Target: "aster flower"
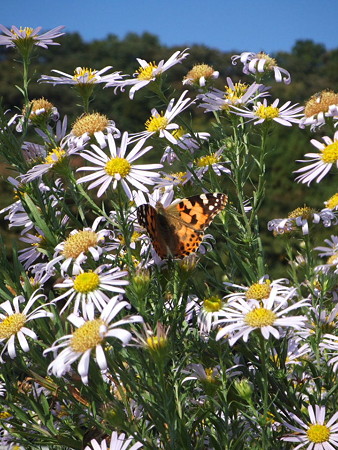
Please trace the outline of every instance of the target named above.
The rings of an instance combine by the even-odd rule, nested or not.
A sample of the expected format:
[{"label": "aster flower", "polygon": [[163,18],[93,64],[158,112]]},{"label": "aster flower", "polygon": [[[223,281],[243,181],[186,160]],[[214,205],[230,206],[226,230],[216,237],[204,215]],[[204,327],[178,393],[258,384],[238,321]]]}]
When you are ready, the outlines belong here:
[{"label": "aster flower", "polygon": [[40,229],[37,234],[27,233],[19,238],[23,242],[29,244],[30,246],[26,248],[18,251],[19,255],[18,259],[23,265],[26,270],[39,258],[46,258],[46,255],[39,250],[43,245],[45,238],[42,231]]},{"label": "aster flower", "polygon": [[335,193],[334,195],[330,197],[327,201],[324,202],[326,209],[334,210],[334,211],[338,210],[338,193]]},{"label": "aster flower", "polygon": [[204,87],[208,84],[213,80],[219,78],[219,72],[214,70],[213,67],[206,64],[196,64],[187,74],[182,81],[183,85],[194,85],[198,87]]},{"label": "aster flower", "polygon": [[96,231],[103,217],[99,217],[95,219],[91,228],[87,227],[82,230],[75,230],[71,231],[67,239],[56,246],[55,249],[54,258],[47,264],[46,269],[48,271],[52,270],[56,264],[61,263],[61,273],[64,274],[72,265],[72,271],[73,275],[79,274],[81,271],[81,265],[85,263],[89,254],[96,262],[106,248],[102,247],[106,237],[110,235],[111,231],[107,229]]},{"label": "aster flower", "polygon": [[231,163],[228,161],[222,161],[223,151],[223,147],[214,153],[199,157],[190,165],[194,165],[194,169],[196,174],[200,180],[207,171],[212,170],[217,176],[221,176],[222,174],[226,174],[230,175],[232,171],[223,165]]},{"label": "aster flower", "polygon": [[277,63],[275,59],[270,57],[269,55],[263,52],[256,53],[252,52],[244,52],[239,55],[233,55],[231,58],[233,66],[237,64],[238,60],[243,64],[243,73],[247,75],[252,74],[271,72],[274,71],[275,82],[283,82],[287,85],[291,83],[291,78],[290,74],[287,70],[277,66]]},{"label": "aster flower", "polygon": [[324,406],[314,405],[316,406],[308,405],[308,417],[304,420],[296,416],[294,413],[288,412],[288,417],[298,424],[298,427],[284,421],[283,426],[293,431],[294,433],[282,437],[281,440],[288,442],[300,443],[293,449],[296,450],[306,446],[308,450],[333,450],[338,447],[338,411],[328,420],[325,418],[326,414],[326,409]]},{"label": "aster flower", "polygon": [[227,324],[218,331],[216,338],[217,341],[227,335],[230,346],[235,344],[239,338],[243,338],[244,342],[247,342],[250,333],[255,330],[259,330],[264,338],[268,339],[271,333],[276,339],[280,339],[280,327],[291,327],[299,330],[307,319],[306,316],[288,316],[287,314],[291,311],[310,305],[307,299],[303,299],[288,306],[288,297],[284,297],[282,301],[277,297],[277,289],[273,288],[268,298],[264,298],[259,301],[253,299],[249,301],[241,299],[240,298],[226,306],[219,312],[220,319],[215,322],[215,325],[220,325]]},{"label": "aster flower", "polygon": [[46,48],[50,45],[60,45],[52,40],[66,33],[60,32],[66,27],[62,26],[59,26],[49,31],[39,35],[39,33],[42,27],[38,27],[34,29],[29,27],[21,28],[20,29],[13,25],[10,30],[0,23],[0,30],[5,34],[0,37],[0,45],[4,45],[7,47],[15,47],[22,48],[24,43],[41,47]]},{"label": "aster flower", "polygon": [[99,444],[97,440],[93,439],[91,441],[91,446],[86,446],[85,449],[86,450],[136,450],[144,446],[138,442],[132,445],[133,436],[126,437],[124,433],[118,434],[115,430],[111,436],[109,448],[105,439]]},{"label": "aster flower", "polygon": [[134,165],[133,162],[149,151],[153,147],[149,146],[142,148],[146,139],[139,140],[127,156],[127,148],[130,142],[128,135],[125,131],[122,137],[120,147],[117,147],[113,136],[108,134],[107,139],[110,153],[110,157],[105,153],[96,145],[91,146],[93,151],[86,150],[80,153],[83,158],[95,164],[95,166],[83,167],[79,168],[78,171],[90,171],[94,173],[80,178],[76,182],[81,183],[91,181],[87,189],[91,189],[100,185],[97,195],[99,197],[105,192],[110,185],[112,185],[112,189],[116,189],[118,182],[120,182],[128,198],[132,200],[132,194],[128,184],[129,184],[147,193],[148,189],[144,184],[153,185],[160,174],[151,171],[151,170],[161,168],[163,164],[154,164]]},{"label": "aster flower", "polygon": [[64,312],[72,302],[74,303],[73,310],[73,314],[78,314],[81,305],[84,316],[89,303],[98,310],[101,311],[110,300],[106,293],[124,293],[125,291],[122,286],[126,286],[130,282],[120,279],[127,276],[128,272],[124,271],[120,271],[117,267],[113,268],[109,265],[103,265],[98,267],[93,271],[84,271],[82,268],[78,275],[65,278],[62,283],[55,284],[53,288],[68,289],[64,293],[56,297],[52,302],[52,304],[61,300],[66,300],[65,305],[61,308],[60,315]]},{"label": "aster flower", "polygon": [[112,80],[121,80],[122,78],[119,72],[115,72],[111,74],[102,75],[111,69],[112,69],[112,66],[107,66],[100,70],[83,67],[78,67],[74,70],[74,74],[68,74],[64,72],[57,70],[53,69],[52,72],[60,74],[62,76],[54,76],[42,75],[38,81],[42,83],[47,83],[55,85],[66,85],[64,84],[77,86],[86,85],[93,85],[101,83],[112,82]]},{"label": "aster flower", "polygon": [[[11,359],[16,358],[16,351],[15,344],[17,339],[23,352],[29,352],[29,346],[26,336],[36,341],[38,338],[36,333],[27,326],[28,322],[36,319],[48,317],[53,317],[53,314],[42,309],[45,305],[40,306],[29,312],[32,307],[37,300],[46,299],[46,296],[37,291],[27,300],[22,296],[17,296],[11,301],[8,300],[0,304],[0,309],[4,312],[0,312],[0,342],[6,342],[0,354],[0,362],[4,363],[2,356],[6,349]],[[22,311],[21,310],[21,305],[24,304]]]},{"label": "aster flower", "polygon": [[287,218],[279,219],[274,219],[268,222],[268,230],[273,232],[277,235],[295,231],[297,227],[301,227],[303,235],[309,234],[309,225],[310,219],[314,224],[318,224],[321,220],[325,227],[329,227],[333,224],[337,223],[337,219],[336,214],[329,210],[316,211],[313,209],[304,205],[305,207],[297,208],[289,213]]},{"label": "aster flower", "polygon": [[214,295],[209,297],[204,298],[202,302],[199,302],[199,311],[195,307],[195,312],[198,312],[197,318],[197,322],[201,335],[208,335],[216,321],[220,318],[220,313],[224,305],[223,299],[218,296]]},{"label": "aster flower", "polygon": [[209,133],[201,132],[194,132],[192,136],[191,134],[186,132],[182,127],[180,127],[172,132],[174,137],[177,141],[175,146],[169,146],[165,148],[163,155],[160,161],[161,163],[167,161],[169,165],[172,165],[174,161],[178,159],[176,145],[179,147],[179,150],[188,151],[192,153],[199,148],[202,142],[209,139],[210,135]]},{"label": "aster flower", "polygon": [[328,364],[333,367],[332,368],[334,372],[337,372],[338,368],[338,340],[337,335],[336,335],[328,333],[323,336],[323,339],[319,346],[322,352],[326,352],[327,350],[327,355],[332,357],[328,360]]},{"label": "aster flower", "polygon": [[286,102],[282,107],[278,107],[279,99],[276,99],[272,104],[268,106],[266,99],[263,99],[263,103],[259,101],[254,105],[252,111],[247,108],[240,108],[233,106],[231,110],[233,113],[243,117],[247,119],[245,123],[253,121],[254,125],[260,124],[266,121],[274,121],[284,126],[292,126],[292,123],[299,123],[299,118],[302,114],[303,107],[296,104],[290,106],[290,101]]},{"label": "aster flower", "polygon": [[188,55],[186,52],[187,49],[183,51],[176,51],[165,63],[163,59],[157,64],[153,62],[148,62],[142,59],[136,58],[140,66],[138,70],[134,74],[134,78],[121,81],[113,82],[108,82],[105,87],[118,87],[122,90],[128,86],[132,86],[129,92],[130,99],[134,99],[135,92],[146,86],[157,79],[166,71],[173,66],[177,64],[182,62]]},{"label": "aster flower", "polygon": [[88,374],[90,359],[94,351],[96,362],[100,369],[103,373],[107,371],[107,363],[103,347],[105,343],[110,341],[110,338],[118,338],[124,346],[130,341],[132,334],[120,326],[133,323],[142,322],[141,316],[132,316],[113,322],[113,320],[123,308],[130,307],[126,301],[119,301],[118,296],[114,296],[106,305],[103,309],[99,317],[95,319],[94,308],[86,307],[86,316],[82,317],[72,314],[68,316],[68,320],[76,329],[72,334],[64,336],[54,342],[51,348],[45,350],[44,354],[51,352],[55,354],[58,350],[63,349],[48,367],[48,372],[56,377],[60,377],[70,370],[71,364],[79,360],[77,370],[84,384],[88,384]]},{"label": "aster flower", "polygon": [[298,160],[298,162],[310,163],[310,164],[295,171],[294,173],[302,173],[295,180],[308,185],[309,186],[311,182],[315,180],[319,183],[329,172],[334,164],[338,169],[338,130],[334,135],[333,139],[327,136],[322,137],[323,143],[313,139],[309,142],[321,152],[319,153],[309,153],[304,155],[309,159],[307,160]]},{"label": "aster flower", "polygon": [[205,94],[201,94],[197,97],[202,103],[198,106],[205,109],[205,112],[222,111],[228,112],[231,106],[238,106],[238,107],[252,103],[258,99],[269,95],[268,90],[269,88],[257,83],[253,83],[250,85],[240,82],[234,83],[230,77],[227,77],[227,84],[224,89],[224,91],[214,88]]},{"label": "aster flower", "polygon": [[177,144],[178,140],[172,131],[179,129],[179,125],[171,122],[175,117],[196,101],[189,98],[184,98],[188,91],[184,91],[175,104],[175,99],[171,99],[165,112],[159,113],[154,107],[151,111],[152,116],[145,122],[146,130],[138,133],[131,134],[133,140],[144,138],[148,138],[158,133],[159,138],[165,138],[173,144]]},{"label": "aster flower", "polygon": [[330,118],[334,120],[338,120],[338,94],[330,90],[327,90],[314,94],[306,103],[304,111],[304,117],[300,120],[299,124],[300,128],[304,128],[309,125],[311,130],[312,131],[324,125]]},{"label": "aster flower", "polygon": [[[24,123],[27,118],[27,109],[29,109],[28,124],[32,124],[38,127],[45,127],[47,123],[51,120],[55,122],[59,120],[59,113],[56,107],[50,102],[42,97],[38,99],[33,99],[29,104],[28,108],[25,106],[22,111],[22,114],[17,114],[12,118],[11,123],[17,123],[16,127],[16,131],[22,132]],[[50,140],[48,136],[48,141]]]}]

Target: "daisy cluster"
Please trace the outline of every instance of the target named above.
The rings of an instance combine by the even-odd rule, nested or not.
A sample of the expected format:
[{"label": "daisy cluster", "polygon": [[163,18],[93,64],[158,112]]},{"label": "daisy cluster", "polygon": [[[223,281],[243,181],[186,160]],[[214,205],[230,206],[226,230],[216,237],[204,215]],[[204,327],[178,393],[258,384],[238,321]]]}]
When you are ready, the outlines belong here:
[{"label": "daisy cluster", "polygon": [[[17,174],[7,179],[14,199],[0,214],[19,239],[10,258],[2,247],[0,291],[0,444],[9,448],[84,448],[88,450],[155,448],[163,449],[286,448],[333,449],[338,447],[337,377],[338,365],[338,237],[333,234],[313,250],[310,243],[312,225],[334,228],[338,221],[338,196],[335,192],[320,211],[305,206],[292,211],[288,217],[269,221],[268,229],[276,235],[299,236],[303,239],[296,256],[288,243],[288,278],[270,279],[258,225],[259,210],[265,196],[266,137],[280,126],[314,130],[338,123],[336,95],[318,94],[306,107],[272,98],[271,87],[263,83],[272,77],[275,83],[291,84],[291,75],[267,54],[248,52],[232,56],[232,65],[242,64],[243,81],[228,77],[222,82],[221,71],[202,63],[188,68],[179,93],[164,86],[164,73],[190,61],[188,48],[158,62],[135,58],[138,66],[131,76],[108,66],[98,69],[77,66],[71,74],[53,68],[53,75],[41,75],[36,82],[70,86],[81,98],[83,109],[72,125],[47,98],[30,100],[28,78],[22,91],[25,105],[20,114],[3,113],[0,132],[0,153]],[[160,106],[144,112],[144,129],[134,133],[121,129],[118,120],[90,110],[96,89],[103,88],[108,95],[126,95],[134,103],[141,88],[157,95]],[[298,169],[296,181],[309,185],[314,181],[321,182],[338,163],[338,132],[310,141],[319,152],[306,154],[308,165]],[[38,47],[46,48],[62,35],[62,26],[40,35],[40,28],[1,27],[0,45],[16,48],[28,74],[30,54]],[[214,125],[195,131],[193,121],[197,110]]]}]

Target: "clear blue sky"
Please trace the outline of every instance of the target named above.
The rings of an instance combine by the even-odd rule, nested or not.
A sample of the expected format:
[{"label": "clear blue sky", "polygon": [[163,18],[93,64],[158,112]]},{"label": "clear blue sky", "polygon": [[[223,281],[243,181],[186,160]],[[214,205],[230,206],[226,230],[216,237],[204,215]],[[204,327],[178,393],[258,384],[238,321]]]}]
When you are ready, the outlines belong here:
[{"label": "clear blue sky", "polygon": [[129,32],[141,33],[147,31],[159,37],[161,44],[169,46],[176,45],[184,47],[197,43],[225,51],[260,51],[273,52],[281,50],[290,51],[297,39],[311,39],[317,43],[322,43],[329,49],[338,48],[338,0],[196,0],[54,0],[0,0],[0,22],[6,26],[42,26],[45,30],[60,25],[65,25],[68,32],[79,32],[84,40],[103,39],[110,33],[122,38]]}]

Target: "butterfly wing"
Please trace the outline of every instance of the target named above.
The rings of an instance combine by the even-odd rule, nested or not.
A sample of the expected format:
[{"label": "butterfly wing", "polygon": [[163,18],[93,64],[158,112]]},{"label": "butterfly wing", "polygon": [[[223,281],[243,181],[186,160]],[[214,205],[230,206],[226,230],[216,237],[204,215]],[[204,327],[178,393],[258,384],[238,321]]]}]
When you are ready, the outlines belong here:
[{"label": "butterfly wing", "polygon": [[202,194],[183,199],[167,208],[160,207],[156,209],[149,204],[141,205],[137,210],[138,220],[141,226],[145,227],[151,239],[155,250],[162,259],[169,257],[182,258],[197,250],[203,239],[204,231],[210,224],[213,219],[225,206],[227,202],[227,195],[216,193],[214,194]]}]

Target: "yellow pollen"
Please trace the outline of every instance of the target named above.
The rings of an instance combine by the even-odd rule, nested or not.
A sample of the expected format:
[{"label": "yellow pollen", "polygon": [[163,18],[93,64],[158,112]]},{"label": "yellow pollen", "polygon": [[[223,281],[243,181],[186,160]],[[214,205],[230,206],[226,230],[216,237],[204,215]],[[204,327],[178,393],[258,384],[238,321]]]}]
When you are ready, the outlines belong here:
[{"label": "yellow pollen", "polygon": [[333,164],[337,162],[338,160],[338,141],[335,142],[327,146],[322,150],[321,151],[321,158],[324,163],[329,164]]},{"label": "yellow pollen", "polygon": [[66,151],[61,149],[62,148],[58,147],[49,152],[44,161],[44,164],[52,164],[54,165],[58,163],[63,160],[66,155]]},{"label": "yellow pollen", "polygon": [[148,348],[153,351],[155,351],[159,350],[163,348],[167,345],[167,341],[166,337],[162,336],[151,336],[153,337],[148,337],[146,340]]},{"label": "yellow pollen", "polygon": [[330,427],[329,429],[326,425],[316,424],[311,424],[308,429],[307,432],[307,436],[310,441],[315,443],[319,443],[328,442],[330,435]]},{"label": "yellow pollen", "polygon": [[254,328],[258,328],[270,325],[273,325],[277,317],[276,314],[272,311],[265,308],[256,308],[245,315],[244,321],[250,326]]},{"label": "yellow pollen", "polygon": [[223,304],[222,299],[216,296],[214,296],[204,299],[203,304],[203,308],[206,312],[210,313],[220,311],[222,308]]},{"label": "yellow pollen", "polygon": [[0,339],[7,339],[18,332],[23,327],[26,322],[26,317],[24,314],[20,313],[15,313],[10,316],[6,317],[3,321],[0,322]]},{"label": "yellow pollen", "polygon": [[8,418],[12,417],[12,414],[6,411],[2,412],[0,412],[0,420],[8,419]]},{"label": "yellow pollen", "polygon": [[336,193],[325,202],[324,202],[326,207],[330,209],[333,209],[337,207],[338,205],[338,193]]},{"label": "yellow pollen", "polygon": [[271,291],[270,280],[268,280],[264,283],[255,283],[249,287],[245,294],[246,298],[248,299],[252,299],[261,300],[269,297]]},{"label": "yellow pollen", "polygon": [[86,273],[82,273],[76,276],[73,286],[74,286],[75,291],[85,294],[95,291],[99,286],[100,284],[100,280],[99,275],[93,272],[88,272]]},{"label": "yellow pollen", "polygon": [[171,173],[166,176],[163,178],[171,181],[174,181],[175,183],[182,184],[187,180],[187,172],[175,172]]},{"label": "yellow pollen", "polygon": [[201,157],[196,160],[196,163],[197,167],[203,167],[210,166],[216,163],[220,160],[220,156],[215,155],[217,154],[211,154],[213,155],[208,155]]},{"label": "yellow pollen", "polygon": [[234,89],[230,88],[229,86],[225,86],[225,93],[224,97],[229,100],[230,100],[232,104],[236,104],[236,103],[239,99],[243,97],[243,96],[246,92],[249,86],[247,84],[238,82],[234,85]]},{"label": "yellow pollen", "polygon": [[106,323],[101,319],[95,319],[85,323],[74,332],[70,343],[70,347],[76,352],[82,353],[90,349],[95,347],[101,343],[104,338],[100,329]]},{"label": "yellow pollen", "polygon": [[84,230],[69,236],[65,242],[64,247],[62,254],[67,258],[71,258],[76,259],[82,252],[84,253],[88,251],[90,247],[95,247],[98,243],[98,238],[97,234],[93,231],[89,230]]},{"label": "yellow pollen", "polygon": [[334,253],[336,254],[330,256],[327,260],[327,264],[337,264],[338,260],[338,253]]},{"label": "yellow pollen", "polygon": [[321,112],[325,113],[329,111],[329,106],[338,104],[338,94],[330,90],[326,90],[321,92],[314,94],[307,102],[305,106],[304,113],[305,117],[310,117],[318,114]]},{"label": "yellow pollen", "polygon": [[[85,83],[92,83],[96,81],[96,78],[97,70],[95,70],[88,68],[77,67],[74,71],[74,74],[73,79],[77,81],[82,78],[85,77]],[[83,80],[81,80],[81,83],[83,83]]]},{"label": "yellow pollen", "polygon": [[[21,32],[19,33],[25,32],[26,36],[24,38],[20,36],[20,38],[21,39],[26,39],[31,38],[31,35],[33,31],[33,28],[29,27],[20,27],[19,31]],[[12,28],[11,31],[11,32],[17,36],[19,36],[17,33],[16,34]]]},{"label": "yellow pollen", "polygon": [[108,127],[109,123],[109,119],[105,115],[97,113],[92,113],[90,114],[85,114],[78,118],[75,122],[72,128],[72,133],[76,136],[81,136],[86,133],[92,136],[95,132],[104,131]]},{"label": "yellow pollen", "polygon": [[155,69],[157,69],[158,66],[153,62],[154,63],[150,63],[145,67],[140,67],[136,72],[138,73],[137,78],[140,80],[150,80],[154,78],[153,73]]},{"label": "yellow pollen", "polygon": [[271,106],[268,106],[260,105],[255,112],[255,115],[265,120],[271,120],[279,116],[279,108]]},{"label": "yellow pollen", "polygon": [[161,130],[165,129],[168,124],[168,119],[162,115],[164,114],[162,112],[160,116],[160,114],[153,116],[146,121],[145,126],[147,131],[150,132],[157,132]]},{"label": "yellow pollen", "polygon": [[272,70],[273,68],[273,67],[277,66],[277,63],[275,59],[271,57],[267,54],[263,52],[261,52],[256,55],[256,57],[259,59],[265,59],[266,61],[264,68],[268,70]]},{"label": "yellow pollen", "polygon": [[178,140],[185,134],[186,134],[186,130],[184,128],[180,127],[177,129],[173,130],[173,132],[171,133],[174,138]]},{"label": "yellow pollen", "polygon": [[106,173],[110,176],[113,177],[117,174],[121,176],[123,178],[127,176],[130,173],[131,169],[131,165],[127,159],[119,157],[115,157],[113,158],[112,158],[106,163],[105,168]]},{"label": "yellow pollen", "polygon": [[305,206],[303,207],[299,207],[292,211],[288,214],[288,218],[294,218],[301,217],[304,219],[309,219],[313,216],[314,212],[314,209]]},{"label": "yellow pollen", "polygon": [[184,79],[191,80],[196,83],[201,77],[207,78],[206,79],[211,77],[214,72],[214,68],[206,64],[197,64],[190,70],[184,78]]}]

